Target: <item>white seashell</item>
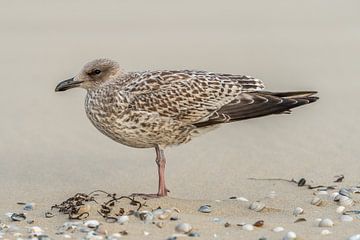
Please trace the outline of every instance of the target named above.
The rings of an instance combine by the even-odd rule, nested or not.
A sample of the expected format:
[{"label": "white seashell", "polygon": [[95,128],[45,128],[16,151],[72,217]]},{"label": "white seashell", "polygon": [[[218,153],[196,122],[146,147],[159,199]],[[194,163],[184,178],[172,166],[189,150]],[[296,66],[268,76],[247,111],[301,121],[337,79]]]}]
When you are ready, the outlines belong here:
[{"label": "white seashell", "polygon": [[284,228],[282,227],[276,227],[271,230],[274,232],[280,232],[284,231]]},{"label": "white seashell", "polygon": [[252,203],[249,207],[249,209],[259,212],[263,210],[265,208],[265,204],[259,201],[256,201]]},{"label": "white seashell", "polygon": [[319,191],[318,192],[317,190],[316,195],[328,195],[329,193],[327,191],[323,190]]},{"label": "white seashell", "polygon": [[123,224],[129,221],[129,216],[125,215],[119,217],[118,218],[117,222],[122,225]]},{"label": "white seashell", "polygon": [[246,224],[242,226],[242,229],[247,231],[251,231],[254,230],[254,226],[251,224]]},{"label": "white seashell", "polygon": [[353,221],[353,217],[349,215],[343,215],[340,217],[340,221],[345,222],[349,222]]},{"label": "white seashell", "polygon": [[154,217],[153,213],[149,211],[142,211],[138,213],[139,218],[143,221],[148,222],[152,221]]},{"label": "white seashell", "polygon": [[321,231],[321,235],[328,235],[332,233],[329,231],[329,230],[325,229]]},{"label": "white seashell", "polygon": [[346,196],[341,195],[339,199],[339,204],[342,206],[349,206],[353,205],[354,202],[353,199],[350,198]]},{"label": "white seashell", "polygon": [[338,192],[334,192],[329,195],[330,200],[334,201],[338,201],[340,197],[340,194]]},{"label": "white seashell", "polygon": [[41,228],[37,226],[32,226],[34,227],[29,228],[29,232],[34,235],[42,235],[44,232]]},{"label": "white seashell", "polygon": [[250,201],[249,200],[243,197],[237,197],[236,200],[246,202]]},{"label": "white seashell", "polygon": [[199,212],[206,213],[210,213],[211,211],[211,206],[209,205],[205,205],[201,206],[198,210]]},{"label": "white seashell", "polygon": [[343,196],[345,196],[349,198],[351,198],[352,193],[351,190],[345,188],[341,188],[339,191],[339,194]]},{"label": "white seashell", "polygon": [[283,240],[295,240],[296,238],[297,237],[295,232],[290,231],[290,232],[287,233],[283,238]]},{"label": "white seashell", "polygon": [[143,231],[143,235],[146,236],[148,236],[150,233],[146,231]]},{"label": "white seashell", "polygon": [[332,220],[328,218],[324,219],[323,219],[320,221],[318,226],[321,227],[332,227],[334,224]]},{"label": "white seashell", "polygon": [[323,200],[318,197],[314,197],[311,202],[311,204],[317,206],[321,206],[323,204]]},{"label": "white seashell", "polygon": [[100,223],[96,220],[89,220],[85,222],[84,225],[89,228],[96,228]]},{"label": "white seashell", "polygon": [[300,207],[296,207],[293,212],[293,215],[297,216],[301,214],[303,214],[304,210]]},{"label": "white seashell", "polygon": [[355,234],[357,235],[350,236],[347,240],[360,240],[360,234]]},{"label": "white seashell", "polygon": [[175,230],[176,232],[181,233],[186,233],[184,234],[191,232],[192,228],[192,226],[190,224],[186,223],[180,223],[176,225]]},{"label": "white seashell", "polygon": [[345,211],[345,207],[343,206],[339,206],[336,210],[336,212],[340,214],[344,212]]}]

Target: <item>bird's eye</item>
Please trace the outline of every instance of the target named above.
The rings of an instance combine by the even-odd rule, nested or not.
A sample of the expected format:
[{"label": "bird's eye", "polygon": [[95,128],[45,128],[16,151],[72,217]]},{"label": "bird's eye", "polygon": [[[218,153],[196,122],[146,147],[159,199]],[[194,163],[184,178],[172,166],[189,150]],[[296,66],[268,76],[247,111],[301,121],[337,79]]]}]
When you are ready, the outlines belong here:
[{"label": "bird's eye", "polygon": [[94,72],[92,73],[97,75],[101,73],[102,72],[98,69],[96,69],[93,71]]}]

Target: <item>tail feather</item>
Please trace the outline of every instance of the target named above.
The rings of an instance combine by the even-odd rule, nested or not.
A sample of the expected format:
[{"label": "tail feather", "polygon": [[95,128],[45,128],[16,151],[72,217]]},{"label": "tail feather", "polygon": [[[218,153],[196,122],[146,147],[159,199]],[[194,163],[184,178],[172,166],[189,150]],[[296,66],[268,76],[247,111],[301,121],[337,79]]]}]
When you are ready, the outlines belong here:
[{"label": "tail feather", "polygon": [[317,96],[313,96],[318,93],[314,91],[281,92],[270,92],[260,91],[258,92],[250,92],[241,94],[239,98],[232,102],[224,106],[216,112],[205,121],[193,124],[198,127],[202,127],[225,122],[239,121],[247,119],[260,117],[273,114],[290,113],[292,108],[294,108],[314,102],[319,99]]}]

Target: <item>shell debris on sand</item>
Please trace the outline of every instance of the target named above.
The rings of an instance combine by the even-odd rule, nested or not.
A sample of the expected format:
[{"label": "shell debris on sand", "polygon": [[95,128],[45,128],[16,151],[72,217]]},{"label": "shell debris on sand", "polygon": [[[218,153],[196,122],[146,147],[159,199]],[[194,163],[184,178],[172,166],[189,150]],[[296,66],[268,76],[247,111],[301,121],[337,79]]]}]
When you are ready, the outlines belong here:
[{"label": "shell debris on sand", "polygon": [[304,213],[304,209],[300,207],[296,207],[293,211],[293,215],[297,216]]},{"label": "shell debris on sand", "polygon": [[191,225],[187,223],[180,223],[175,226],[175,231],[179,233],[183,233],[186,234],[192,231],[192,229],[193,229]]},{"label": "shell debris on sand", "polygon": [[198,210],[199,212],[206,213],[211,213],[212,209],[211,211],[211,206],[209,205],[205,205],[201,206]]},{"label": "shell debris on sand", "polygon": [[335,224],[334,223],[331,219],[327,218],[324,219],[323,219],[319,222],[318,226],[321,227],[331,227]]},{"label": "shell debris on sand", "polygon": [[264,210],[265,206],[265,204],[264,203],[259,201],[254,201],[256,202],[251,203],[249,207],[249,209],[253,210],[257,212],[259,212],[263,210]]},{"label": "shell debris on sand", "polygon": [[287,233],[283,238],[283,240],[295,240],[297,237],[296,233],[291,231]]}]

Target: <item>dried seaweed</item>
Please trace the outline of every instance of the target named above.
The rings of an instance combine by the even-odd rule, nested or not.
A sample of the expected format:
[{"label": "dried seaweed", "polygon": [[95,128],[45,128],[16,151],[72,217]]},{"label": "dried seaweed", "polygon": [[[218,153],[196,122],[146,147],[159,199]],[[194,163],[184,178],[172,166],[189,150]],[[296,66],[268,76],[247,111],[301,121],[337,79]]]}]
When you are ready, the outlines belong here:
[{"label": "dried seaweed", "polygon": [[313,186],[309,184],[306,184],[306,179],[304,178],[302,178],[298,181],[294,180],[296,179],[291,179],[275,178],[247,178],[250,180],[271,181],[283,181],[293,183],[295,183],[299,186],[297,187],[301,187],[305,186],[309,188],[307,189],[313,189],[324,188],[327,190],[332,190],[336,188],[336,186],[332,185],[331,186],[317,185]]},{"label": "dried seaweed", "polygon": [[[88,210],[84,211],[81,207],[85,206],[87,202],[88,203],[93,202],[98,208],[97,212],[109,222],[116,222],[118,216],[126,215],[130,215],[139,210],[147,204],[139,201],[135,200],[135,197],[123,196],[117,197],[116,193],[112,194],[102,190],[95,190],[88,194],[82,193],[78,193],[59,204],[56,204],[51,207],[51,210],[56,209],[61,213],[67,214],[70,219],[75,220],[73,219],[80,220],[88,218],[90,214]],[[119,207],[116,205],[122,200],[128,200],[130,206],[134,206],[138,207],[134,210],[131,209],[126,212],[123,206]],[[96,198],[102,195],[106,195],[101,197],[106,199],[105,203],[100,204]],[[49,211],[45,214],[49,215]],[[116,207],[117,211],[114,211]]]}]

